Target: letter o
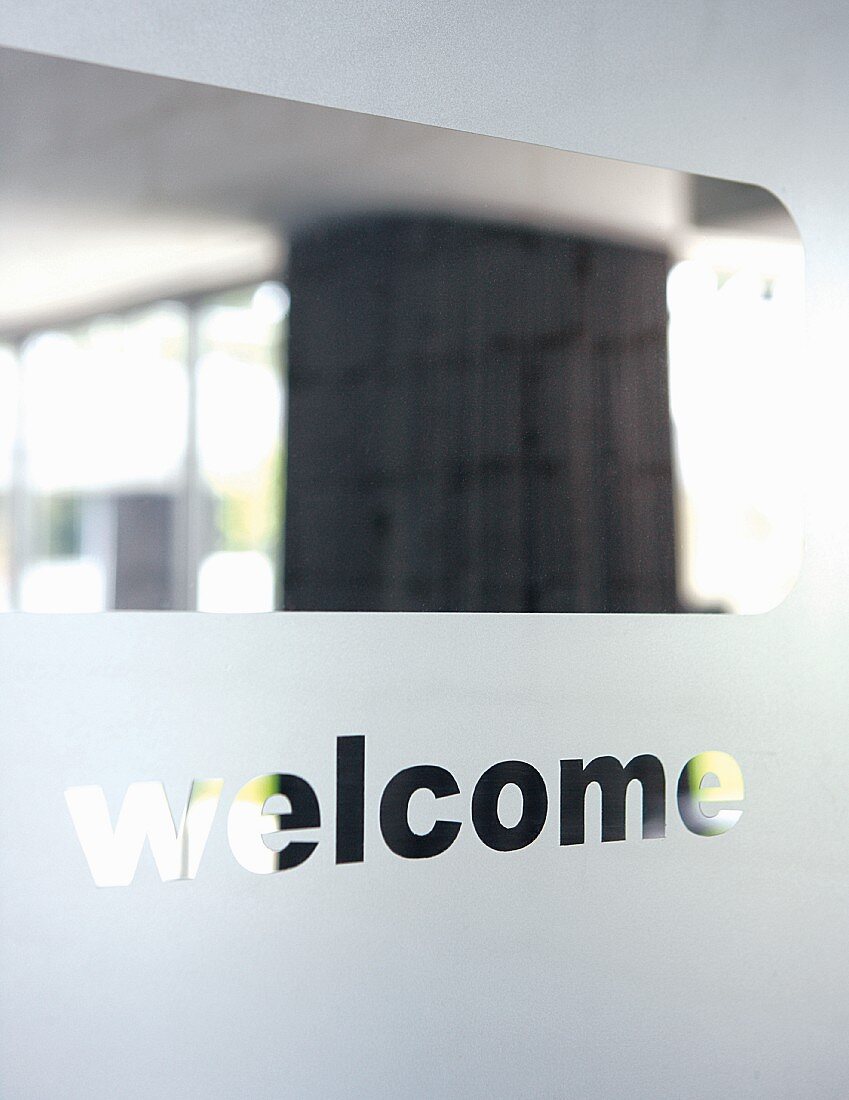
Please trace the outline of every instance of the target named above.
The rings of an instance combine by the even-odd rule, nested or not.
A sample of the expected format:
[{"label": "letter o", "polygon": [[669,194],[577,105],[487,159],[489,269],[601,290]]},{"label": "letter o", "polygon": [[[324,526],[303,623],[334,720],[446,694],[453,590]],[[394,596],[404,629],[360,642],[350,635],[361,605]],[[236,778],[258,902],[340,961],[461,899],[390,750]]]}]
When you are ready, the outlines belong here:
[{"label": "letter o", "polygon": [[[485,845],[497,851],[512,851],[526,847],[538,837],[546,820],[548,799],[545,783],[540,773],[528,763],[520,761],[504,761],[494,765],[482,774],[475,787],[472,800],[472,821],[476,832]],[[505,827],[498,817],[498,802],[502,789],[511,784],[518,786],[521,792],[523,804],[520,820],[513,826]]]}]

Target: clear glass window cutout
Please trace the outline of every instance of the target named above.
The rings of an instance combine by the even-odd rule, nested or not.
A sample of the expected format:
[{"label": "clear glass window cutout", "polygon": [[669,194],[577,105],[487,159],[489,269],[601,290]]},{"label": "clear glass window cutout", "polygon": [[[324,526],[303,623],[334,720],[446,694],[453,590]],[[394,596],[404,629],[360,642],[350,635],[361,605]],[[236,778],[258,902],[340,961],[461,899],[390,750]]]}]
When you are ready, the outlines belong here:
[{"label": "clear glass window cutout", "polygon": [[0,62],[33,111],[0,119],[4,155],[0,197],[0,610],[75,611],[177,609],[235,613],[280,610],[761,613],[778,605],[794,586],[803,553],[799,376],[803,327],[802,251],[793,222],[772,194],[751,186],[4,50]]}]

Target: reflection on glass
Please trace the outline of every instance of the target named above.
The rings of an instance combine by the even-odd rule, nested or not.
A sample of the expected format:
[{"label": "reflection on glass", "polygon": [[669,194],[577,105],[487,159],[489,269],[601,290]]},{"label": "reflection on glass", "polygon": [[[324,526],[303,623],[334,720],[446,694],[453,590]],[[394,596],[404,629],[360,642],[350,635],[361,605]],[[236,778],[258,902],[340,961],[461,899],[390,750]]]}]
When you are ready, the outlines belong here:
[{"label": "reflection on glass", "polygon": [[210,504],[207,536],[204,541],[210,552],[199,563],[197,605],[201,611],[269,611],[275,607],[275,564],[279,551],[283,498],[281,470],[282,456],[281,330],[288,306],[288,296],[280,284],[268,283],[207,300],[198,320],[197,407],[197,452],[199,483]]},{"label": "reflection on glass", "polygon": [[0,345],[0,612],[12,608],[12,505],[13,463],[17,425],[18,373],[14,350],[8,346]]},{"label": "reflection on glass", "polygon": [[39,493],[70,492],[89,494],[100,491],[154,489],[176,482],[185,446],[186,402],[186,312],[178,306],[165,304],[129,317],[101,317],[79,328],[35,336],[23,344],[23,365],[27,482],[31,490]]},{"label": "reflection on glass", "polygon": [[[167,545],[182,488],[181,475],[185,457],[188,389],[186,363],[188,321],[185,307],[165,303],[124,315],[107,315],[67,329],[34,334],[21,343],[19,415],[22,427],[18,478],[21,488],[17,520],[21,543],[17,602],[21,610],[97,611],[117,606],[166,607],[174,606],[176,593],[171,547]],[[140,502],[157,502],[160,524],[140,529],[135,520]],[[122,554],[119,568],[116,556],[129,539],[133,544],[132,554]]]},{"label": "reflection on glass", "polygon": [[789,431],[798,397],[794,379],[801,353],[803,301],[801,255],[796,247],[752,256],[741,265],[729,248],[727,265],[718,256],[680,261],[671,271],[668,282],[670,361],[670,406],[675,433],[678,485],[679,584],[681,598],[691,607],[750,613],[769,610],[792,590],[802,562],[802,530],[800,468],[802,459],[797,440]]},{"label": "reflection on glass", "polygon": [[798,375],[802,327],[802,251],[787,213],[769,193],[745,185],[3,50],[21,102],[39,102],[37,136],[26,113],[1,116],[0,235],[0,607],[23,610],[178,609],[230,612],[273,610],[670,611],[761,612],[777,605],[796,581],[802,553]]},{"label": "reflection on glass", "polygon": [[7,495],[2,495],[0,499],[0,611],[9,611],[12,607],[11,574],[11,521],[9,500]]},{"label": "reflection on glass", "polygon": [[268,611],[275,605],[275,564],[281,512],[281,332],[287,306],[286,292],[279,284],[268,282],[187,303],[168,302],[29,335],[15,349],[0,346],[0,610],[87,612],[116,608]]}]

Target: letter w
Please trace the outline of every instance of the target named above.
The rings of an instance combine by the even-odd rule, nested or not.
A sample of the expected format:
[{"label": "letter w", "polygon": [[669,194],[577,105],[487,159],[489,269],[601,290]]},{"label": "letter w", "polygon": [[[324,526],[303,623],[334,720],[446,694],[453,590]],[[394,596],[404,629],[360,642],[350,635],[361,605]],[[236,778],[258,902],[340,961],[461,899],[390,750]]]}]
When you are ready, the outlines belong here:
[{"label": "letter w", "polygon": [[99,886],[129,885],[133,879],[144,845],[147,838],[162,881],[171,881],[195,878],[214,818],[223,784],[222,778],[193,781],[179,828],[176,828],[163,784],[159,782],[135,782],[128,788],[113,832],[107,801],[102,786],[76,786],[65,791],[65,797],[76,832],[95,882]]}]

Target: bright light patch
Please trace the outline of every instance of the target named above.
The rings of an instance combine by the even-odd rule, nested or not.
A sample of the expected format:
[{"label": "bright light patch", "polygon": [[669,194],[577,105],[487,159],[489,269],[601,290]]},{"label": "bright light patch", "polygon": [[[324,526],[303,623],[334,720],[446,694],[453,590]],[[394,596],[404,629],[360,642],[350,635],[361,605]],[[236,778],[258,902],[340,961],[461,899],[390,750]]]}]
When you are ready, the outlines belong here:
[{"label": "bright light patch", "polygon": [[670,372],[670,397],[679,485],[679,582],[682,598],[689,607],[751,613],[766,611],[778,605],[792,589],[800,568],[803,548],[799,436],[796,419],[799,401],[798,376],[802,339],[801,255],[797,250],[767,272],[748,254],[744,266],[724,272],[715,258],[680,262],[670,273],[668,284]]},{"label": "bright light patch", "polygon": [[203,560],[199,569],[197,590],[198,610],[208,612],[266,612],[274,609],[274,570],[268,555],[254,551],[232,552],[222,551],[211,554]]},{"label": "bright light patch", "polygon": [[0,492],[8,490],[11,484],[13,455],[17,425],[18,379],[18,366],[14,351],[9,347],[0,347]]},{"label": "bright light patch", "polygon": [[20,588],[20,610],[30,612],[99,612],[107,608],[106,578],[101,564],[90,558],[45,560],[33,563],[23,570]]},{"label": "bright light patch", "polygon": [[252,311],[267,325],[272,326],[280,324],[288,312],[290,303],[290,294],[280,283],[266,282],[259,285],[254,292],[251,301]]},{"label": "bright light patch", "polygon": [[151,320],[131,323],[105,318],[83,334],[48,332],[26,342],[23,354],[23,412],[25,429],[27,482],[30,488],[43,492],[100,490],[112,488],[150,488],[172,481],[179,471],[185,449],[188,391],[185,364],[168,350],[168,342],[174,340],[174,319],[165,307]]},{"label": "bright light patch", "polygon": [[198,396],[198,450],[201,469],[211,482],[250,479],[274,453],[279,444],[281,431],[280,410],[280,386],[273,369],[267,364],[241,361],[223,352],[213,352],[203,357],[198,366],[197,392]]}]

